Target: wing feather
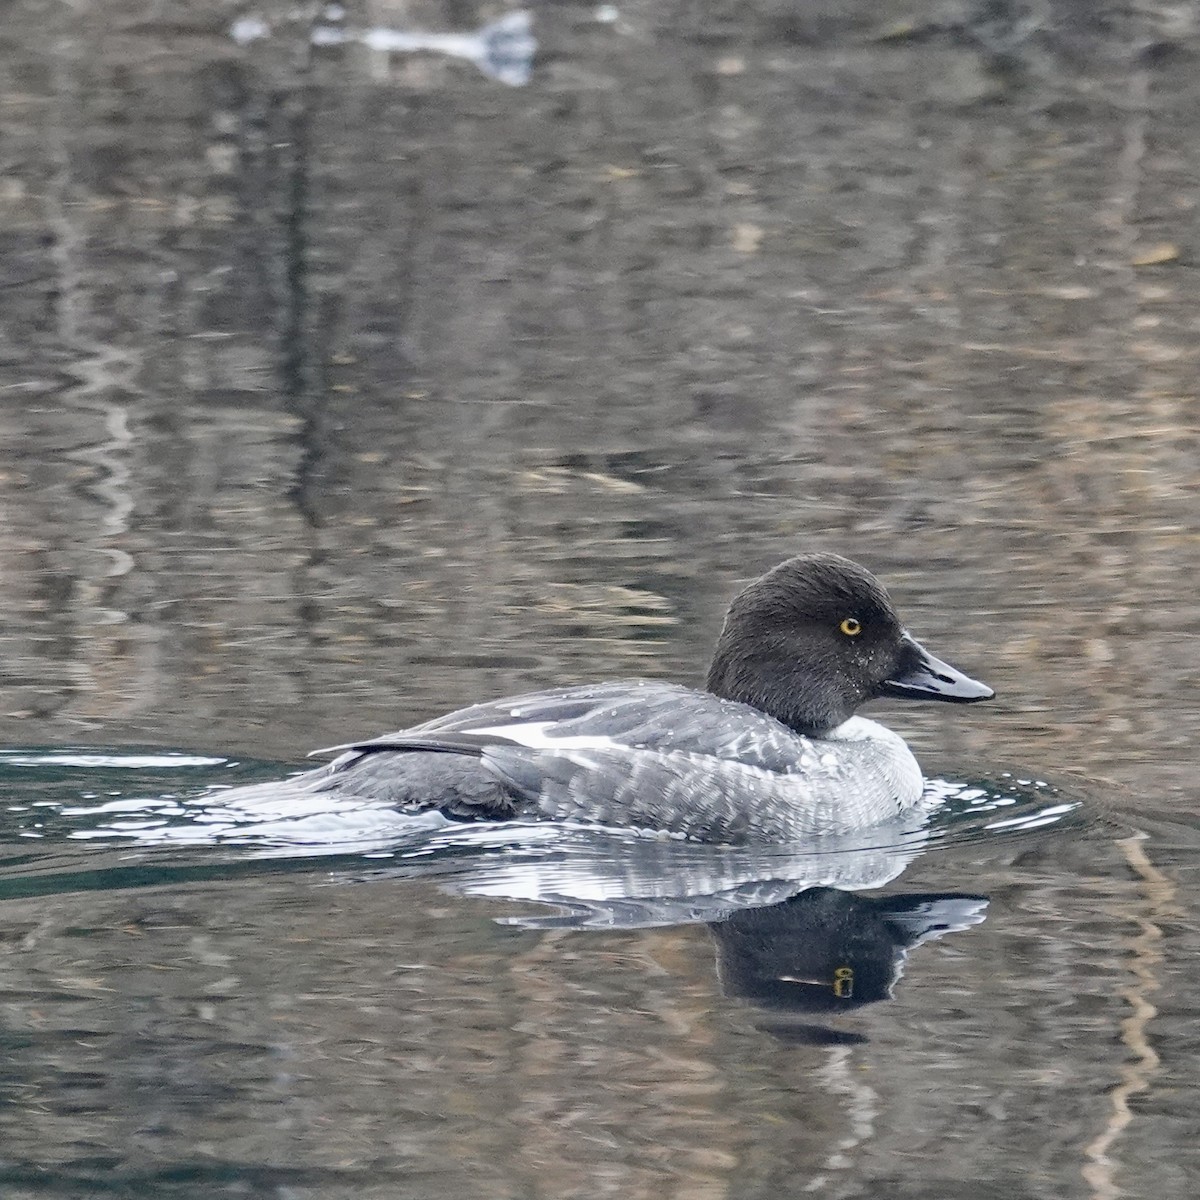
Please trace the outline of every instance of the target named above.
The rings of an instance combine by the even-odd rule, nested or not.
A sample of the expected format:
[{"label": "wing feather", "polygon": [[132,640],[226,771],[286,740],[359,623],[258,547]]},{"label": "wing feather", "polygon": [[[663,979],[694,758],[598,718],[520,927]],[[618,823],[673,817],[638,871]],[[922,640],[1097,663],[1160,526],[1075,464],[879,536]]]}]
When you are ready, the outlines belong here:
[{"label": "wing feather", "polygon": [[635,680],[545,691],[472,706],[398,732],[317,752],[345,754],[341,767],[366,754],[392,750],[467,748],[468,739],[456,740],[452,735],[469,735],[470,744],[518,744],[544,749],[576,749],[587,744],[664,752],[683,752],[786,774],[808,767],[814,750],[811,742],[772,718],[747,705],[672,684]]}]

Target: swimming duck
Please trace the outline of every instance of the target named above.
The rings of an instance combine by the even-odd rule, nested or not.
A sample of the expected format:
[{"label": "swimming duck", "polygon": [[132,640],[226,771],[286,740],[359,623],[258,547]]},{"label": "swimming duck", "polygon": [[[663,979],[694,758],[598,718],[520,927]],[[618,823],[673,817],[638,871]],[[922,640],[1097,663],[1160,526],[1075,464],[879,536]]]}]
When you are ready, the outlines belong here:
[{"label": "swimming duck", "polygon": [[993,697],[993,690],[930,654],[904,629],[882,584],[864,567],[832,553],[791,557],[745,587],[730,603],[703,690],[649,680],[630,680],[552,689],[474,705],[395,733],[315,752],[339,754],[329,765],[286,781],[313,802],[323,793],[412,813],[436,811],[456,820],[556,820],[631,828],[705,841],[785,841],[864,828],[902,814],[921,802],[923,773],[902,737],[880,724],[854,714],[860,704],[881,696],[971,703]]}]

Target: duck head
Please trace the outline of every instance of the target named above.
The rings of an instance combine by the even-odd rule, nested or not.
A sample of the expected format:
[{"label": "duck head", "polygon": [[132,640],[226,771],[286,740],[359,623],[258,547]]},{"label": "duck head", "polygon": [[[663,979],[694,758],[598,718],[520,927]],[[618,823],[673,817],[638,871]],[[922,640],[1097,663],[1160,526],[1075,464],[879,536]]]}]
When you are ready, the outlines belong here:
[{"label": "duck head", "polygon": [[830,553],[792,557],[750,584],[731,602],[705,684],[710,693],[757,707],[802,734],[823,735],[844,722],[866,701],[885,696],[966,703],[992,698],[994,691],[931,654],[904,629],[885,589],[869,571],[848,559]]}]

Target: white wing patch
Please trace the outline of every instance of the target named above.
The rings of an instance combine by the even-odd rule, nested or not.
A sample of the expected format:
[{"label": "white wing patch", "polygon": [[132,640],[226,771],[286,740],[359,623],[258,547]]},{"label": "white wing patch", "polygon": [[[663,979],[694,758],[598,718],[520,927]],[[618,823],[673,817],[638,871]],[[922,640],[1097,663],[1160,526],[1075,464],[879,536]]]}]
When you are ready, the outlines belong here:
[{"label": "white wing patch", "polygon": [[556,736],[550,735],[547,731],[555,727],[555,721],[523,722],[473,729],[469,731],[472,736],[504,738],[532,749],[545,750],[616,750],[629,752],[631,747],[600,735]]}]

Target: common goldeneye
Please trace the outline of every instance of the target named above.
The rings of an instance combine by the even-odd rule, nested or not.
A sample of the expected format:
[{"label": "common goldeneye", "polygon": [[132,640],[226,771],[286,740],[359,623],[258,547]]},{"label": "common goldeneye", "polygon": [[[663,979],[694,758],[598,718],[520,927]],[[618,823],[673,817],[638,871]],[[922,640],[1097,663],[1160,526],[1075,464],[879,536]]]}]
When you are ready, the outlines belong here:
[{"label": "common goldeneye", "polygon": [[931,655],[903,628],[884,589],[868,570],[831,553],[790,558],[747,586],[730,604],[703,690],[649,680],[629,680],[546,690],[471,706],[399,732],[318,752],[340,754],[331,764],[279,784],[319,806],[321,795],[414,813],[437,811],[454,820],[557,820],[648,830],[706,842],[779,841],[852,831],[893,818],[919,804],[923,787],[922,771],[900,735],[854,712],[865,701],[884,696],[964,702],[989,699],[994,691]]}]

